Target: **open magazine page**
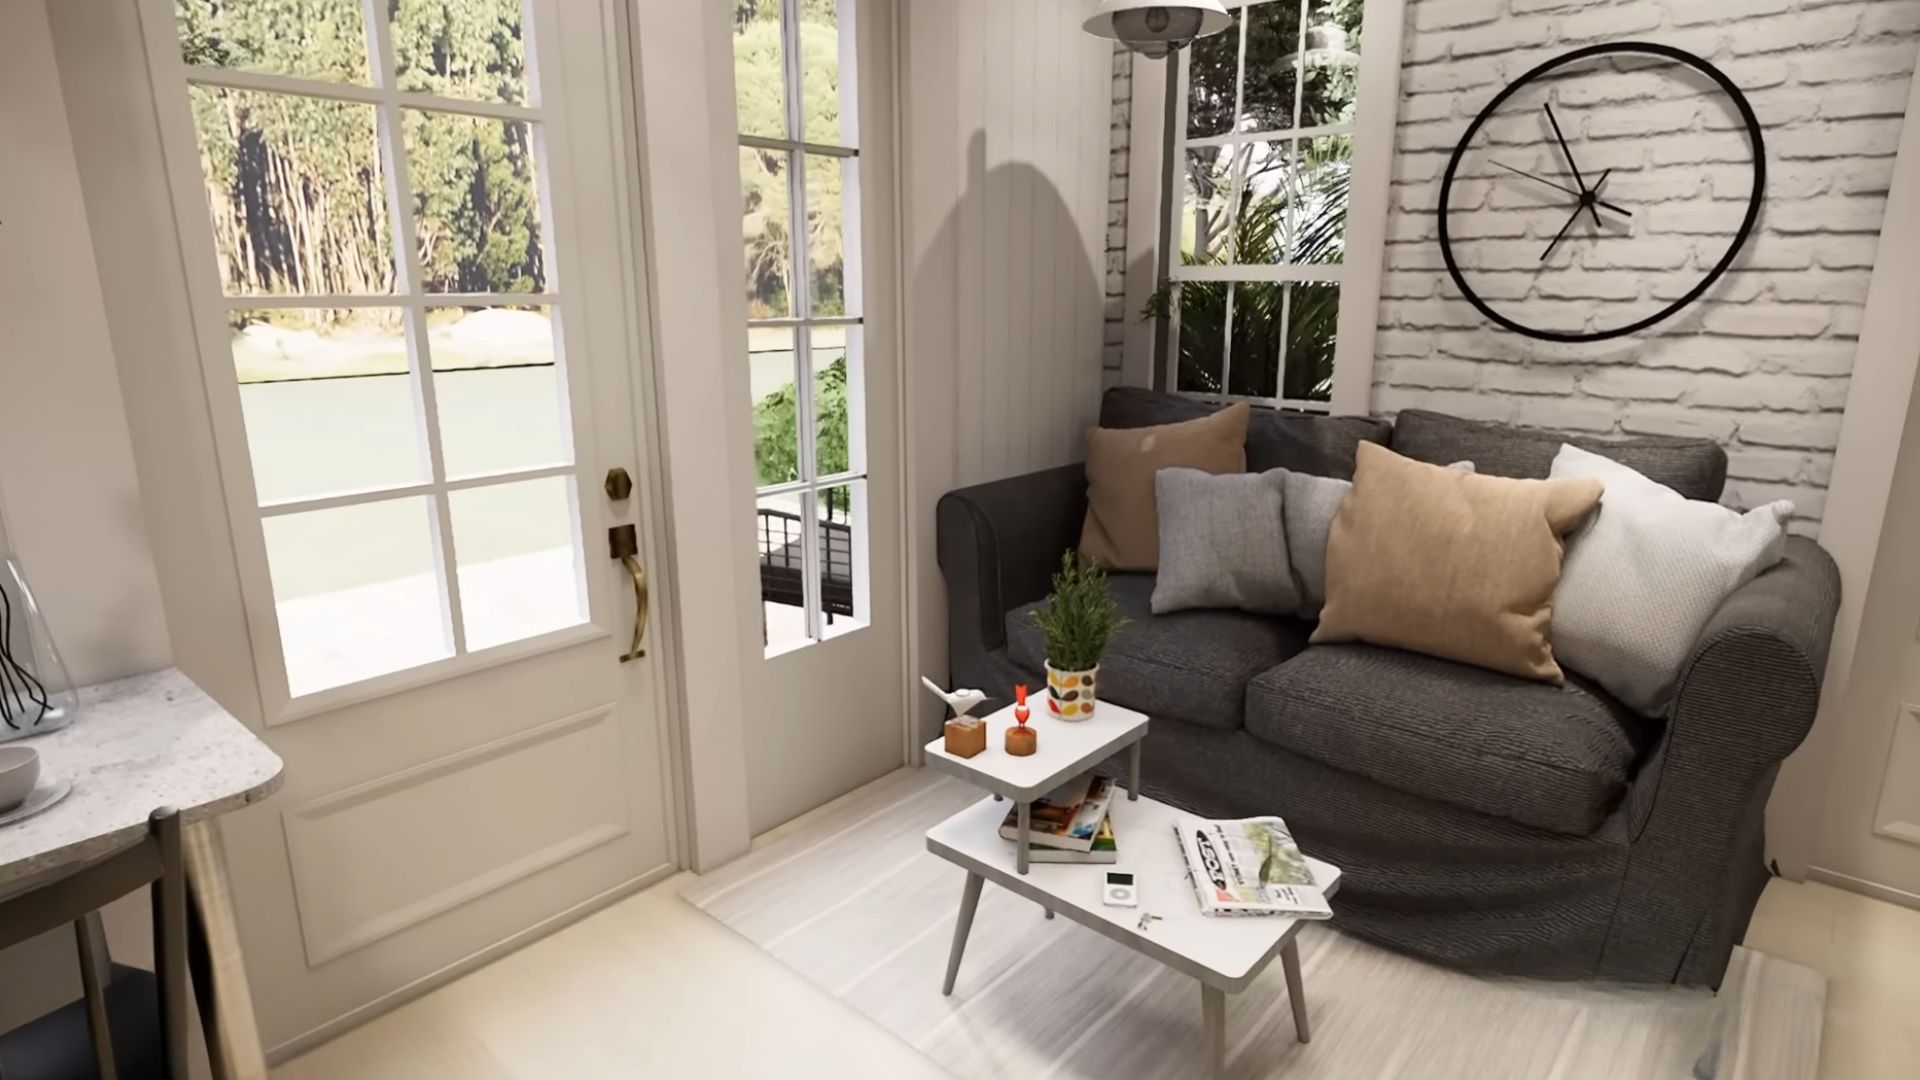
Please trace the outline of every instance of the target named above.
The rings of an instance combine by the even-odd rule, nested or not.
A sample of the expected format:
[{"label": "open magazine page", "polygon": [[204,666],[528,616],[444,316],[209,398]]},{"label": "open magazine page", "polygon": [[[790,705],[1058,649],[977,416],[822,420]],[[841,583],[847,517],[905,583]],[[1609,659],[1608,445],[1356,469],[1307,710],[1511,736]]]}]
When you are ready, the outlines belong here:
[{"label": "open magazine page", "polygon": [[1314,883],[1311,870],[1281,818],[1265,817],[1226,821],[1212,821],[1181,816],[1174,825],[1203,913],[1219,915],[1274,915],[1310,919],[1330,919],[1332,911],[1323,893]]}]

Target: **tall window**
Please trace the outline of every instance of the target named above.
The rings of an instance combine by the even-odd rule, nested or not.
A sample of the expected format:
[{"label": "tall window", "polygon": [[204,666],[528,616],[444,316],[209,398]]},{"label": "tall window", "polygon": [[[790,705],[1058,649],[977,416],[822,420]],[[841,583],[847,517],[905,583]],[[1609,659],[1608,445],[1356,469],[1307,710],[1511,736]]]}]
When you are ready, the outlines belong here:
[{"label": "tall window", "polygon": [[1159,298],[1170,321],[1168,381],[1172,389],[1201,395],[1259,399],[1276,405],[1325,410],[1331,394],[1353,155],[1363,0],[1228,0],[1236,8],[1232,27],[1183,51],[1174,85],[1176,122],[1168,134],[1172,232],[1164,246],[1168,285]]},{"label": "tall window", "polygon": [[179,48],[211,238],[212,265],[195,269],[219,283],[233,383],[215,396],[220,433],[242,430],[244,450],[269,581],[248,584],[271,590],[289,700],[579,626],[589,618],[576,507],[575,444],[557,327],[561,311],[543,182],[545,113],[526,58],[524,0],[172,0]]},{"label": "tall window", "polygon": [[867,623],[866,498],[861,316],[859,157],[854,0],[734,0],[736,74],[751,393],[757,483],[755,529],[762,584],[765,644],[771,654],[830,637]]}]

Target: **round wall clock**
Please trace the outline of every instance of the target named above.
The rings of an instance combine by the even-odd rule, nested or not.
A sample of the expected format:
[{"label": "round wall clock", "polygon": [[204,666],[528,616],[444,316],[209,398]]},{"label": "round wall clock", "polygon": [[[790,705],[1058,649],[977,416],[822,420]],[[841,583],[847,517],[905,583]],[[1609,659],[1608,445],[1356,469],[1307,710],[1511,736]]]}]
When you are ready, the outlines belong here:
[{"label": "round wall clock", "polygon": [[1659,43],[1624,42],[1584,47],[1541,64],[1498,93],[1469,125],[1446,166],[1438,210],[1438,236],[1447,271],[1465,299],[1494,323],[1532,338],[1559,342],[1601,341],[1636,333],[1673,316],[1706,293],[1734,262],[1758,218],[1767,182],[1763,133],[1749,101],[1727,76],[1699,56]]}]

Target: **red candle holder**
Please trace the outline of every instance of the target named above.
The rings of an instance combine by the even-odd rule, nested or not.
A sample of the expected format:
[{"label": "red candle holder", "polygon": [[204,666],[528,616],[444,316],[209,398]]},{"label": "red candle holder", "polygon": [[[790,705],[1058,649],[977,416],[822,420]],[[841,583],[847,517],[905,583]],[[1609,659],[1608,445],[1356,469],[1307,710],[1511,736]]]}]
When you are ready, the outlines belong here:
[{"label": "red candle holder", "polygon": [[1037,751],[1037,733],[1026,725],[1031,713],[1026,703],[1028,690],[1026,684],[1015,685],[1015,698],[1014,715],[1017,725],[1005,730],[1005,751],[1014,756],[1029,756]]}]

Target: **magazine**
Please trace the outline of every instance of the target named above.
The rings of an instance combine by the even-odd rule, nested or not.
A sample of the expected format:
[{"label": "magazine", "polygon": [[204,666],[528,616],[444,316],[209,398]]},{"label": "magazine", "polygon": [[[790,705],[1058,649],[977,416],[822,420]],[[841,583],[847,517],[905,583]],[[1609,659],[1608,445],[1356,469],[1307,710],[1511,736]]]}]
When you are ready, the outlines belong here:
[{"label": "magazine", "polygon": [[1103,820],[1101,826],[1094,839],[1090,850],[1084,852],[1045,847],[1032,843],[1028,846],[1030,863],[1112,864],[1118,861],[1117,843],[1110,816]]},{"label": "magazine", "polygon": [[1312,870],[1280,817],[1267,817],[1217,821],[1182,816],[1177,818],[1174,827],[1202,912],[1208,915],[1251,916],[1271,915],[1302,919],[1330,919],[1333,913],[1322,891],[1315,885]]},{"label": "magazine", "polygon": [[[1081,776],[1032,803],[1030,810],[1029,844],[1077,852],[1090,851],[1101,824],[1105,820],[1113,789],[1113,781],[1105,777]],[[1018,840],[1018,807],[1011,807],[1000,828],[1000,835],[1007,840]]]}]

